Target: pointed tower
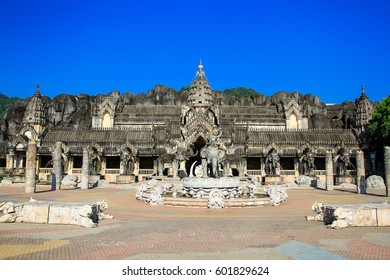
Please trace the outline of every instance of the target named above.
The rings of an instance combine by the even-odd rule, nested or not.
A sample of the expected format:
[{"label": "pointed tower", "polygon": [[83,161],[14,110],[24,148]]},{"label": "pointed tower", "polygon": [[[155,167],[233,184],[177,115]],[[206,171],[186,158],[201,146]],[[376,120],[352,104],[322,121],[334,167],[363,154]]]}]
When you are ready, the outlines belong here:
[{"label": "pointed tower", "polygon": [[203,107],[201,108],[209,107],[212,105],[213,101],[212,94],[212,90],[203,70],[203,65],[201,60],[200,59],[200,63],[198,66],[198,71],[196,72],[196,76],[194,80],[190,86],[188,99],[187,100],[188,105],[192,107]]},{"label": "pointed tower", "polygon": [[355,100],[355,102],[357,109],[356,124],[356,128],[360,131],[365,131],[366,128],[372,118],[373,106],[372,102],[369,100],[365,92],[364,85],[362,85],[361,96]]},{"label": "pointed tower", "polygon": [[45,124],[45,118],[44,113],[43,102],[42,97],[40,91],[40,86],[37,82],[35,94],[33,95],[28,104],[25,111],[23,123],[26,125],[29,125],[33,127],[38,135],[43,131],[43,127]]}]

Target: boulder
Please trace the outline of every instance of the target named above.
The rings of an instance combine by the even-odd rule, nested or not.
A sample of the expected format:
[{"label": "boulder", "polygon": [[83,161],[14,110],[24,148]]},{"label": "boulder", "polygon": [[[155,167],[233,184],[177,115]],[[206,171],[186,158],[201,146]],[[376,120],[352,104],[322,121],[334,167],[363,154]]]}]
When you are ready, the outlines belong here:
[{"label": "boulder", "polygon": [[8,179],[3,179],[0,184],[0,186],[7,186],[12,185],[13,181],[12,183],[12,180]]},{"label": "boulder", "polygon": [[307,176],[303,175],[298,175],[300,176],[297,176],[295,181],[299,187],[310,187],[311,185],[311,178]]},{"label": "boulder", "polygon": [[74,174],[69,174],[65,176],[61,182],[61,186],[64,187],[69,187],[76,188],[77,186],[78,176]]},{"label": "boulder", "polygon": [[369,188],[385,189],[386,187],[386,186],[382,177],[375,175],[370,175],[366,180],[366,187]]}]

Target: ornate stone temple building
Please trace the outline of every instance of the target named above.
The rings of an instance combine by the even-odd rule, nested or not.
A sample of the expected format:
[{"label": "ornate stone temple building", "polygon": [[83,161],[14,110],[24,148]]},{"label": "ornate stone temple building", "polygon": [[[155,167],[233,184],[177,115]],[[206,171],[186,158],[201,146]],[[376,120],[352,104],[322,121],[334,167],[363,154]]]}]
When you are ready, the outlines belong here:
[{"label": "ornate stone temple building", "polygon": [[266,183],[293,182],[299,174],[318,177],[330,187],[341,182],[356,182],[356,176],[367,173],[370,168],[370,159],[363,142],[361,137],[370,118],[373,106],[362,87],[362,94],[356,101],[337,105],[326,105],[315,96],[296,93],[279,92],[270,97],[259,94],[238,98],[211,89],[201,62],[195,76],[189,87],[178,92],[172,89],[159,85],[145,94],[134,95],[130,93],[120,94],[116,90],[107,95],[90,96],[83,94],[74,96],[60,95],[52,99],[41,95],[39,85],[31,98],[21,101],[8,110],[2,128],[3,139],[1,146],[2,167],[23,179],[28,143],[34,141],[37,145],[37,156],[36,171],[40,181],[50,180],[53,170],[53,158],[55,153],[60,154],[62,173],[67,174],[77,174],[81,179],[82,169],[87,170],[92,181],[102,177],[113,183],[125,183],[142,180],[149,176],[193,176],[205,157],[214,168],[211,175],[216,177],[223,173],[228,176],[256,176]]}]

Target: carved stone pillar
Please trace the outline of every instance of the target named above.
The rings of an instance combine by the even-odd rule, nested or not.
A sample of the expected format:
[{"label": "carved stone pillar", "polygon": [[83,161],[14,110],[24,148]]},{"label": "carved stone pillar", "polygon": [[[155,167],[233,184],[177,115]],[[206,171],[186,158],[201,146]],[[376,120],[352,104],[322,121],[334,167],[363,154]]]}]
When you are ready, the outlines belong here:
[{"label": "carved stone pillar", "polygon": [[265,160],[262,156],[260,159],[261,172],[261,176],[264,177],[266,176],[265,165]]},{"label": "carved stone pillar", "polygon": [[26,182],[25,193],[34,193],[36,188],[36,162],[37,150],[37,146],[36,142],[33,140],[28,143],[28,147],[26,157]]},{"label": "carved stone pillar", "polygon": [[[140,164],[140,160],[139,158],[135,160],[134,165],[134,175],[138,176],[139,174]],[[157,168],[156,171],[157,173]]]},{"label": "carved stone pillar", "polygon": [[294,169],[296,178],[298,175],[299,177],[300,172],[299,174],[299,160],[298,158],[294,158]]},{"label": "carved stone pillar", "polygon": [[69,156],[68,164],[67,173],[69,174],[73,174],[74,161],[74,157],[72,155],[70,158]]},{"label": "carved stone pillar", "polygon": [[186,170],[186,164],[185,166],[186,162],[187,161],[181,161],[180,163],[179,170]]},{"label": "carved stone pillar", "polygon": [[89,173],[89,154],[87,148],[83,148],[83,152],[82,169],[81,188],[82,189],[88,189]]},{"label": "carved stone pillar", "polygon": [[53,168],[52,185],[52,189],[55,190],[60,190],[61,186],[62,175],[62,143],[60,142],[56,142],[54,150],[53,159]]},{"label": "carved stone pillar", "polygon": [[329,191],[333,190],[334,185],[333,166],[332,152],[329,150],[327,150],[326,153],[325,163],[326,175],[326,190]]},{"label": "carved stone pillar", "polygon": [[103,175],[107,174],[106,173],[106,157],[101,157],[101,159],[100,172],[98,172],[98,174]]},{"label": "carved stone pillar", "polygon": [[360,150],[359,149],[356,153],[356,177],[357,193],[365,193],[365,174],[364,157],[364,153]]},{"label": "carved stone pillar", "polygon": [[384,153],[384,157],[385,173],[386,191],[386,196],[389,197],[390,195],[390,147],[386,146],[385,145]]},{"label": "carved stone pillar", "polygon": [[14,158],[15,156],[13,151],[10,151],[10,153],[6,155],[6,169],[8,170],[12,170],[14,167]]}]

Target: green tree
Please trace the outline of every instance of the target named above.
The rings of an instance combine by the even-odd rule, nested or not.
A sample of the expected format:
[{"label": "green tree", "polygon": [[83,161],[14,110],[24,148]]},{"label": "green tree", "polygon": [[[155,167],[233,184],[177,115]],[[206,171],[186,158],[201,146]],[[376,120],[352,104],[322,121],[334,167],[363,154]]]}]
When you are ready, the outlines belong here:
[{"label": "green tree", "polygon": [[372,119],[368,127],[369,128],[369,132],[378,148],[384,145],[390,145],[390,96],[388,96],[379,103],[375,108],[372,115]]},{"label": "green tree", "polygon": [[6,96],[6,95],[0,93],[0,120],[3,119],[3,118],[5,114],[7,109],[16,103],[20,98],[14,97],[11,98]]},{"label": "green tree", "polygon": [[252,95],[255,95],[260,94],[254,90],[249,88],[240,87],[238,88],[233,88],[224,90],[223,93],[230,96],[239,97],[248,97]]}]

